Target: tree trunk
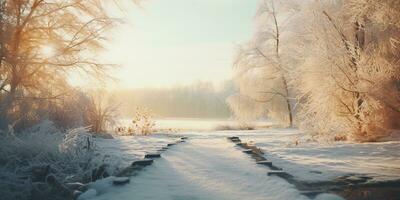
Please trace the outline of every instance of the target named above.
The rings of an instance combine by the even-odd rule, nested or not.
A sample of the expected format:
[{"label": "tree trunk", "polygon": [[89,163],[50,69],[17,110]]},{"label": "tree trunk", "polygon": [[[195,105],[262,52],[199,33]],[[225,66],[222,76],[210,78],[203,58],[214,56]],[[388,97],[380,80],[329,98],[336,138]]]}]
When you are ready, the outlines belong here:
[{"label": "tree trunk", "polygon": [[283,75],[282,77],[284,86],[286,95],[285,99],[286,101],[288,112],[289,122],[289,126],[292,127],[293,127],[293,116],[292,109],[289,98],[288,99],[289,93],[289,92],[286,79]]},{"label": "tree trunk", "polygon": [[[363,23],[356,21],[354,25],[355,29],[355,35],[354,33],[355,39],[355,53],[357,57],[357,59],[360,59],[360,51],[364,50],[365,40],[365,31]],[[358,121],[357,127],[357,131],[361,134],[363,134],[363,126],[361,116],[362,108],[361,108],[364,101],[364,95],[360,94],[360,92],[355,93],[356,107],[356,115],[355,115]],[[355,71],[357,76],[358,66],[355,66]]]},{"label": "tree trunk", "polygon": [[0,111],[1,112],[0,117],[0,129],[3,130],[8,130],[8,126],[13,124],[13,121],[10,116],[10,111],[13,107],[15,101],[16,93],[16,88],[12,86],[9,93],[5,95],[4,101],[1,102],[1,106]]},{"label": "tree trunk", "polygon": [[[282,67],[283,66],[279,66],[279,68],[281,75],[282,80],[284,89],[285,91],[285,101],[287,105],[289,121],[289,127],[291,127],[293,126],[293,122],[292,109],[289,98],[289,91],[288,87],[287,80],[284,74],[285,72]],[[275,47],[277,62],[278,60],[278,65],[281,65],[280,60],[280,55],[279,51],[280,47],[280,30],[278,25],[278,21],[276,16],[275,5],[274,7],[274,2],[273,0],[271,1],[272,9],[272,14],[274,22],[276,34],[275,36],[276,48]]]}]

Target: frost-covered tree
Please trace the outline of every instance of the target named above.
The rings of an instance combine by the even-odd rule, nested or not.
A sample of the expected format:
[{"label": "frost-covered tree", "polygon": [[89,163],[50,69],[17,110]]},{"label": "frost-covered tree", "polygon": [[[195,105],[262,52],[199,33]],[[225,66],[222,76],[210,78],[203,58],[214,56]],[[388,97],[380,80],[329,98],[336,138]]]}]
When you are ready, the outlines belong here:
[{"label": "frost-covered tree", "polygon": [[[240,99],[247,99],[247,104],[253,102],[253,104],[261,104],[267,112],[269,117],[279,122],[288,126],[293,126],[293,110],[291,102],[292,97],[289,85],[290,77],[290,73],[293,67],[293,61],[294,55],[290,55],[294,52],[290,48],[290,41],[292,33],[287,27],[298,12],[299,7],[294,1],[284,0],[286,1],[265,0],[260,1],[258,12],[256,16],[256,30],[252,40],[240,49],[235,63],[236,71],[235,80],[241,93],[235,97],[243,97]],[[232,97],[228,102],[234,108],[240,108],[240,106],[234,104],[242,102],[237,100],[233,101]],[[254,106],[247,106],[247,108],[254,108]],[[232,109],[237,112],[238,109]],[[252,112],[256,114],[261,112]],[[247,112],[242,110],[239,112]]]},{"label": "frost-covered tree", "polygon": [[30,106],[29,111],[35,110],[45,100],[58,99],[66,90],[59,88],[67,86],[65,79],[71,71],[76,70],[98,77],[104,76],[108,65],[99,62],[96,56],[96,51],[102,48],[104,39],[102,33],[113,25],[116,21],[106,12],[105,7],[111,5],[111,1],[99,0],[1,0],[0,5],[0,128],[6,128],[9,124],[14,125],[25,119],[36,118],[35,113],[28,115],[24,111],[24,105]]},{"label": "frost-covered tree", "polygon": [[400,115],[399,110],[400,106],[398,85],[399,77],[399,52],[398,43],[400,34],[398,25],[400,5],[398,1],[384,0],[385,1],[352,0],[348,1],[321,1],[313,5],[312,9],[314,16],[310,22],[309,40],[304,45],[304,51],[305,63],[296,70],[297,78],[298,92],[302,95],[300,115],[302,126],[319,133],[342,134],[349,136],[357,140],[374,140],[386,134],[391,129],[398,127],[396,122]]}]

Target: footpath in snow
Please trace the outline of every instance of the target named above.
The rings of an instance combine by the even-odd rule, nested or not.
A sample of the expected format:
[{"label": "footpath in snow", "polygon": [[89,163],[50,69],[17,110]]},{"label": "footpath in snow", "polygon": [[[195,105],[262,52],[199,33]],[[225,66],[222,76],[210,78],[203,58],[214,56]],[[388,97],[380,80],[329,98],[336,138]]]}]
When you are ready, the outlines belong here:
[{"label": "footpath in snow", "polygon": [[138,199],[169,200],[198,200],[202,199],[213,200],[228,200],[241,199],[263,200],[268,199],[275,200],[294,200],[309,199],[301,195],[295,187],[279,177],[266,176],[268,169],[264,166],[256,165],[251,158],[232,143],[223,138],[198,138],[196,139],[191,139],[184,143],[172,147],[167,151],[162,154],[162,158],[156,159],[153,165],[146,168],[137,175],[131,178],[131,183],[120,187],[113,187],[108,191],[93,198],[99,200],[105,200],[114,199],[123,200]]},{"label": "footpath in snow", "polygon": [[[157,158],[151,166],[145,168],[130,179],[130,183],[124,186],[113,186],[108,180],[102,180],[98,183],[94,183],[89,187],[96,190],[94,197],[85,199],[117,199],[186,200],[209,199],[207,200],[242,199],[289,200],[293,199],[336,200],[341,198],[335,195],[324,194],[337,188],[336,193],[354,199],[369,193],[374,194],[372,199],[382,199],[390,196],[392,200],[398,195],[400,172],[398,167],[400,142],[390,142],[367,144],[341,143],[329,144],[321,144],[303,137],[296,129],[271,129],[269,130],[247,131],[192,132],[185,133],[190,139],[183,143],[169,147],[167,151],[162,152],[161,158]],[[154,152],[171,142],[176,140],[178,136],[156,135],[148,137],[133,137],[117,139],[112,142],[100,142],[99,146],[117,160],[123,160],[123,164],[129,165],[133,160],[141,159],[144,154]],[[294,177],[290,179],[266,175],[271,170],[268,166],[256,164],[255,160],[248,154],[241,151],[245,150],[226,138],[234,135],[240,137],[241,141],[263,151],[262,157],[273,163],[277,169],[282,169]],[[369,184],[368,188],[360,187],[357,191],[353,191],[355,185]],[[308,194],[307,192],[314,193],[318,196]],[[342,189],[336,187],[340,183]],[[345,193],[340,192],[347,187]],[[384,181],[396,181],[390,183]]]}]

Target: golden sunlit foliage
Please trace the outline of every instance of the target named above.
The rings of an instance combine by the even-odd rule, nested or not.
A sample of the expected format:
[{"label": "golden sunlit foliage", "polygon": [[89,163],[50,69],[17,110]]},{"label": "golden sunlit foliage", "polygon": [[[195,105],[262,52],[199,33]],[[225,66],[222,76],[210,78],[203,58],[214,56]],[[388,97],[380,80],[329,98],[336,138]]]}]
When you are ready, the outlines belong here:
[{"label": "golden sunlit foliage", "polygon": [[347,134],[350,138],[361,141],[373,141],[390,134],[392,130],[399,128],[398,120],[400,116],[400,95],[398,86],[399,80],[399,49],[395,42],[399,40],[400,29],[396,24],[399,20],[398,15],[386,16],[393,9],[397,6],[397,13],[400,5],[389,0],[376,2],[371,1],[367,4],[363,1],[354,0],[338,4],[329,3],[314,5],[314,9],[319,13],[313,21],[312,33],[309,39],[313,42],[305,45],[308,50],[306,54],[306,62],[296,72],[299,82],[297,82],[299,92],[306,95],[300,114],[303,125],[315,131],[332,135],[337,134]]},{"label": "golden sunlit foliage", "polygon": [[134,126],[134,131],[143,135],[148,135],[152,133],[155,125],[155,120],[154,122],[153,117],[150,110],[145,108],[139,108],[139,106],[136,110],[136,113],[134,118],[132,121],[132,122]]},{"label": "golden sunlit foliage", "polygon": [[[255,36],[256,42],[238,56],[239,70],[237,79],[242,93],[253,98],[253,103],[268,100],[264,105],[271,118],[277,118],[275,112],[287,114],[287,109],[281,109],[284,97],[275,102],[276,96],[288,97],[288,91],[293,91],[297,97],[295,113],[297,117],[297,125],[309,132],[314,132],[334,138],[337,135],[360,141],[374,141],[390,135],[394,129],[400,128],[398,121],[400,117],[400,92],[399,88],[400,76],[399,65],[400,17],[399,13],[400,5],[399,1],[393,0],[376,1],[366,0],[354,0],[346,1],[337,0],[333,1],[320,1],[303,3],[303,6],[291,8],[297,12],[296,16],[287,19],[275,20],[274,14],[260,20]],[[285,89],[277,78],[282,72],[289,83],[290,89]],[[260,5],[260,9],[270,4],[274,9],[273,1],[264,0]],[[283,8],[288,5],[296,5],[296,1],[288,1],[285,5],[274,4]],[[283,50],[277,51],[281,56],[277,58],[277,54],[272,53],[278,46]],[[256,95],[261,91],[267,91],[268,95]],[[271,68],[271,66],[282,66],[284,70]],[[274,22],[282,25],[277,27]],[[283,117],[280,121],[287,121]],[[282,16],[288,17],[287,13]],[[264,31],[273,29],[271,32]],[[286,31],[279,31],[279,28]]]},{"label": "golden sunlit foliage", "polygon": [[133,119],[131,122],[133,126],[121,126],[116,129],[117,134],[122,135],[140,135],[147,136],[155,132],[156,131],[155,129],[156,123],[154,119],[154,115],[152,114],[151,110],[145,107],[136,107]]},{"label": "golden sunlit foliage", "polygon": [[95,54],[103,47],[102,42],[105,38],[101,35],[114,24],[116,20],[108,16],[105,7],[112,4],[110,1],[94,0],[6,0],[1,2],[0,7],[0,110],[1,128],[18,125],[23,121],[31,121],[41,117],[37,110],[45,105],[63,103],[63,99],[70,95],[74,95],[66,80],[69,73],[75,70],[87,73],[97,78],[105,77],[108,65],[99,62]]}]

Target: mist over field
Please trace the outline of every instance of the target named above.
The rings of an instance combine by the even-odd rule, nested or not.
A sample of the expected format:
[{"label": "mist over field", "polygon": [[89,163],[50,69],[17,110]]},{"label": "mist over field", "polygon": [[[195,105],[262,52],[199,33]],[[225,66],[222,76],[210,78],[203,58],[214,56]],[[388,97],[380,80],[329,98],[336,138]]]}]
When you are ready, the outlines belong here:
[{"label": "mist over field", "polygon": [[121,107],[120,111],[122,116],[126,118],[134,116],[137,107],[144,107],[150,109],[153,115],[158,118],[231,118],[231,112],[226,102],[226,98],[235,93],[236,89],[231,81],[227,81],[219,87],[209,82],[199,82],[185,86],[176,86],[169,88],[130,89],[122,90],[111,93],[117,102],[121,102]]}]

